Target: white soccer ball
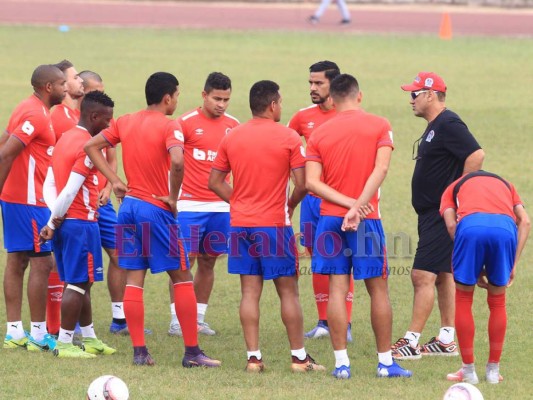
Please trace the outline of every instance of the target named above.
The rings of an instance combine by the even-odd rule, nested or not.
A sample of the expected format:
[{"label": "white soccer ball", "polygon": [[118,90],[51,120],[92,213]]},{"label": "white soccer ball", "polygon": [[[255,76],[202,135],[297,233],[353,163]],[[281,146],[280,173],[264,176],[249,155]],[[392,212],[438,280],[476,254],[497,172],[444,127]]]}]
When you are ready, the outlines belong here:
[{"label": "white soccer ball", "polygon": [[110,375],[106,375],[96,378],[90,385],[87,392],[87,400],[129,400],[129,391],[127,385],[120,378]]},{"label": "white soccer ball", "polygon": [[484,399],[482,394],[478,388],[471,384],[462,382],[452,385],[446,392],[442,400],[482,400]]}]

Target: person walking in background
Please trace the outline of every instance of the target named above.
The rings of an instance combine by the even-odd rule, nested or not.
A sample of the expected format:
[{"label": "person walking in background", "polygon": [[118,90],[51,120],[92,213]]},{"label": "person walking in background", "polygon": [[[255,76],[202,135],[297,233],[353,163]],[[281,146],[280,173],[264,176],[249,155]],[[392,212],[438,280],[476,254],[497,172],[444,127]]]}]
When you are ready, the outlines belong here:
[{"label": "person walking in background", "polygon": [[[346,332],[348,323],[345,301],[349,288],[351,274],[355,280],[363,280],[371,300],[371,322],[375,337],[378,355],[377,377],[410,377],[412,372],[404,369],[394,362],[391,353],[392,311],[388,291],[388,269],[385,239],[379,208],[379,189],[387,174],[393,149],[393,135],[389,122],[384,118],[367,113],[361,109],[362,95],[356,78],[347,74],[340,74],[330,83],[330,93],[338,114],[325,123],[312,134],[307,147],[306,172],[306,187],[321,197],[320,216],[316,234],[312,267],[313,273],[328,274],[330,290],[328,305],[328,318],[331,340],[335,358],[335,368],[332,375],[339,379],[351,378],[350,361],[348,357]],[[364,221],[360,222],[359,212],[365,216]]]},{"label": "person walking in background", "polygon": [[[308,19],[310,23],[314,24],[318,23],[323,15],[330,4],[332,0],[321,0],[321,3],[318,8],[312,16]],[[351,23],[351,16],[345,0],[333,0],[335,1],[340,12],[342,16],[342,21],[341,19],[340,24],[347,24]]]},{"label": "person walking in background", "polygon": [[474,385],[479,382],[474,363],[474,346],[475,326],[472,309],[475,284],[487,290],[487,303],[490,311],[488,325],[489,347],[489,355],[486,367],[486,382],[497,385],[503,379],[498,371],[507,328],[506,289],[511,285],[516,274],[516,267],[529,234],[531,223],[522,201],[513,185],[499,176],[483,171],[468,173],[454,182],[444,192],[441,201],[440,210],[451,238],[454,242],[452,262],[455,285],[455,325],[463,364],[461,369],[455,373],[448,374],[447,379],[453,381],[463,381]]},{"label": "person walking in background", "polygon": [[[414,289],[414,295],[412,317],[408,331],[392,347],[394,359],[419,359],[424,355],[455,356],[459,354],[454,339],[455,335],[454,320],[455,311],[454,302],[454,283],[451,271],[451,257],[453,245],[439,212],[440,201],[442,194],[448,185],[465,173],[481,169],[484,153],[480,146],[465,124],[457,114],[447,109],[445,103],[447,88],[443,79],[433,72],[420,72],[411,84],[400,86],[405,91],[410,92],[410,102],[415,116],[424,118],[428,123],[423,135],[413,144],[413,158],[416,162],[412,179],[412,205],[418,216],[418,241],[411,278]],[[420,337],[433,308],[435,292],[437,288],[439,309],[441,316],[441,327],[438,335],[432,338],[422,346],[418,345]]]},{"label": "person walking in background", "polygon": [[[308,143],[312,133],[321,125],[335,116],[336,112],[329,91],[331,81],[340,74],[340,70],[336,63],[324,59],[309,66],[309,83],[312,105],[298,111],[289,121],[288,126],[305,138],[306,143]],[[316,229],[320,215],[320,208],[321,200],[315,193],[308,193],[301,203],[300,216],[300,244],[305,247],[312,258]],[[310,331],[305,334],[305,338],[317,338],[330,336],[327,319],[327,308],[329,296],[329,275],[313,273],[312,278],[313,289],[318,315],[318,322]],[[348,320],[347,337],[348,342],[352,342],[351,327],[351,319],[353,300],[353,278],[351,278],[349,291],[346,300],[346,308]]]}]

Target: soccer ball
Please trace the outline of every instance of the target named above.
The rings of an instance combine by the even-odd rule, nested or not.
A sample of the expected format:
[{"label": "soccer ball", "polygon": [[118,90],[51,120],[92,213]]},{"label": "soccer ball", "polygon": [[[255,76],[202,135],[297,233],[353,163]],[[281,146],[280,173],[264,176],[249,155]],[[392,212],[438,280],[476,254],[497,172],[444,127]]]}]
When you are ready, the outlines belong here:
[{"label": "soccer ball", "polygon": [[129,391],[127,385],[120,378],[110,375],[106,375],[96,378],[90,385],[87,392],[87,400],[129,400]]},{"label": "soccer ball", "polygon": [[479,389],[473,385],[468,383],[458,383],[451,386],[446,392],[442,400],[484,400],[483,396]]}]

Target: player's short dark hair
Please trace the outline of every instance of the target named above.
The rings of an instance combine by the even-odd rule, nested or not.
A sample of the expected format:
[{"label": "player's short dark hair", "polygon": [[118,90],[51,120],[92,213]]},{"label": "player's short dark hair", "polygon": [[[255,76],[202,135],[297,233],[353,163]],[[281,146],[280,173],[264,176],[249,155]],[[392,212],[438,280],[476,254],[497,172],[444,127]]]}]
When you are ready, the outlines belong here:
[{"label": "player's short dark hair", "polygon": [[74,67],[73,63],[68,60],[65,59],[55,64],[54,65],[58,68],[63,72],[64,72],[68,69]]},{"label": "player's short dark hair", "polygon": [[112,99],[108,95],[103,92],[99,91],[93,91],[88,93],[84,96],[80,106],[80,111],[82,115],[84,112],[91,111],[98,105],[112,108],[114,107],[114,103]]},{"label": "player's short dark hair", "polygon": [[213,72],[208,75],[204,87],[204,91],[209,94],[213,90],[225,90],[232,89],[231,83],[231,79],[227,76],[222,73],[218,72]]},{"label": "player's short dark hair", "polygon": [[251,87],[249,97],[249,102],[252,115],[258,115],[264,112],[270,104],[274,101],[278,101],[280,97],[279,90],[280,88],[278,84],[272,81],[268,80],[263,80],[258,82],[257,82]]},{"label": "player's short dark hair", "polygon": [[311,65],[309,69],[310,73],[320,72],[324,72],[327,79],[331,82],[335,78],[341,73],[338,65],[334,62],[327,60],[323,60],[325,61],[320,61]]},{"label": "player's short dark hair", "polygon": [[80,72],[79,73],[78,75],[82,78],[84,89],[86,86],[88,81],[91,80],[101,83],[103,82],[101,76],[97,73],[89,70],[85,70]]},{"label": "player's short dark hair", "polygon": [[145,88],[145,94],[147,105],[151,105],[158,104],[162,101],[163,97],[168,94],[172,96],[176,91],[179,84],[178,79],[173,75],[169,73],[165,72],[156,72],[149,77],[146,83]]},{"label": "player's short dark hair", "polygon": [[357,80],[354,76],[347,74],[339,74],[330,84],[330,95],[334,98],[344,98],[357,95],[359,91],[359,85]]}]

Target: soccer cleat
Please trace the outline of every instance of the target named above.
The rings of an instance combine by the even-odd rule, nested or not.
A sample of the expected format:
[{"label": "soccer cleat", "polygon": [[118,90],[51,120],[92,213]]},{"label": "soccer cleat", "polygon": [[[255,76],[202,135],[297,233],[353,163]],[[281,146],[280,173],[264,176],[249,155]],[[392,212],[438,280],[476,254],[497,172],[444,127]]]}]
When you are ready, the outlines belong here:
[{"label": "soccer cleat", "polygon": [[111,355],[115,353],[116,349],[112,348],[103,342],[99,339],[95,338],[83,338],[82,343],[82,347],[85,352],[96,355]]},{"label": "soccer cleat", "polygon": [[249,360],[248,358],[247,365],[244,371],[251,373],[260,373],[264,372],[265,368],[263,361],[258,359],[254,356],[251,356]]},{"label": "soccer cleat", "polygon": [[210,327],[207,322],[198,322],[197,325],[197,331],[200,335],[201,334],[209,336],[212,336],[216,334],[216,332],[212,329]]},{"label": "soccer cleat", "polygon": [[319,320],[316,326],[310,331],[304,334],[305,338],[315,339],[323,337],[330,337],[329,328],[325,322],[321,320]]},{"label": "soccer cleat", "polygon": [[186,368],[201,367],[221,367],[221,361],[213,359],[204,354],[204,352],[200,350],[199,354],[193,356],[186,353],[185,354],[182,361],[182,366]]},{"label": "soccer cleat", "polygon": [[347,379],[351,378],[351,373],[350,366],[341,365],[343,366],[336,368],[335,369],[332,373],[333,376],[338,379]]},{"label": "soccer cleat", "polygon": [[421,349],[419,345],[415,348],[411,346],[409,340],[405,338],[399,338],[395,344],[391,346],[392,357],[397,360],[416,360],[421,358]]},{"label": "soccer cleat", "polygon": [[96,358],[96,356],[85,351],[79,347],[71,343],[67,343],[57,342],[55,349],[53,351],[53,355],[59,358],[86,358],[84,359],[92,358]]},{"label": "soccer cleat", "polygon": [[[120,324],[118,323],[112,322],[109,329],[110,333],[117,335],[125,336],[129,336],[129,330],[127,324],[127,323]],[[148,329],[149,328],[144,328],[144,333],[148,335],[152,334],[152,330]]]},{"label": "soccer cleat", "polygon": [[382,378],[382,377],[395,378],[401,377],[404,378],[410,378],[412,375],[412,371],[404,369],[393,360],[393,364],[389,366],[383,365],[382,363],[378,363],[377,372],[377,377]]},{"label": "soccer cleat", "polygon": [[148,350],[144,347],[141,351],[137,352],[134,348],[134,353],[133,364],[139,366],[153,366],[155,365],[155,361],[148,352]]},{"label": "soccer cleat", "polygon": [[456,372],[447,374],[447,379],[448,381],[459,382],[465,382],[470,384],[474,384],[474,385],[479,383],[479,380],[475,370],[471,369],[461,368]]},{"label": "soccer cleat", "polygon": [[5,340],[4,338],[3,348],[5,349],[26,348],[28,340],[26,336],[25,336],[20,339],[15,339],[10,335],[6,335]]},{"label": "soccer cleat", "polygon": [[313,359],[308,353],[303,361],[292,355],[292,359],[291,370],[294,372],[308,372],[321,371],[325,371],[325,367],[321,365],[316,363],[314,359]]},{"label": "soccer cleat", "polygon": [[421,355],[428,356],[426,355],[433,356],[455,356],[460,355],[455,341],[453,341],[449,344],[443,344],[437,337],[433,337],[431,340],[422,346],[420,351]]},{"label": "soccer cleat", "polygon": [[313,16],[308,17],[308,19],[307,19],[309,23],[313,24],[317,24],[319,22],[319,18],[313,15]]},{"label": "soccer cleat", "polygon": [[499,374],[499,364],[497,363],[488,363],[486,367],[486,379],[487,383],[493,384],[497,384],[502,381],[503,381],[503,377]]},{"label": "soccer cleat", "polygon": [[344,25],[350,24],[351,22],[351,20],[349,19],[342,19],[339,24]]},{"label": "soccer cleat", "polygon": [[182,337],[183,335],[182,330],[180,324],[175,322],[171,322],[169,327],[168,334],[170,336]]},{"label": "soccer cleat", "polygon": [[45,334],[45,335],[41,341],[35,340],[30,334],[26,332],[26,335],[28,339],[27,345],[27,350],[32,352],[51,351],[55,349],[56,345],[56,341],[53,336],[49,334]]}]

